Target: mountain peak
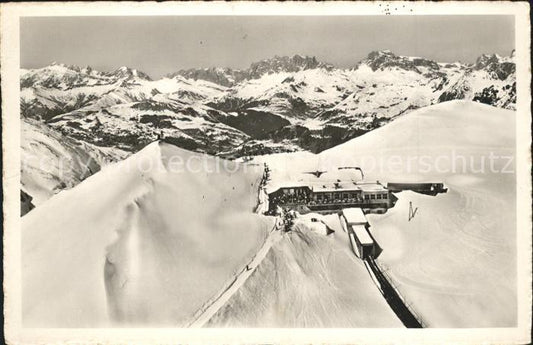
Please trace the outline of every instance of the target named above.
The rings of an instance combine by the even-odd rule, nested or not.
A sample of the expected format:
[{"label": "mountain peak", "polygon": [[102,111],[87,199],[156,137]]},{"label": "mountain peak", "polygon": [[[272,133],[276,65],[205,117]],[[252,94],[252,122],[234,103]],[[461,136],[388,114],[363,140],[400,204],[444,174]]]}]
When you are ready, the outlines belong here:
[{"label": "mountain peak", "polygon": [[59,63],[55,61],[54,61],[47,67],[58,67],[71,70],[73,71],[80,72],[81,70],[82,69],[78,66],[74,65],[68,65],[63,63]]},{"label": "mountain peak", "polygon": [[93,69],[91,66],[87,65],[88,66],[85,66],[82,70],[83,73],[88,74],[92,73]]},{"label": "mountain peak", "polygon": [[331,64],[318,61],[316,57],[296,54],[292,56],[280,56],[276,55],[271,58],[252,63],[248,69],[244,70],[236,70],[229,68],[212,67],[206,68],[195,68],[183,70],[166,75],[171,78],[178,76],[196,80],[204,80],[228,87],[244,80],[261,78],[263,75],[284,72],[295,72],[318,68],[323,68],[330,70],[334,68]]},{"label": "mountain peak", "polygon": [[383,70],[387,68],[398,68],[419,73],[421,72],[416,66],[415,62],[411,59],[403,56],[399,56],[395,54],[389,50],[381,50],[377,51],[373,51],[368,55],[366,59],[362,60],[359,65],[364,64],[368,65],[373,71],[379,70]]},{"label": "mountain peak", "polygon": [[484,70],[501,80],[505,80],[510,74],[514,74],[515,70],[515,63],[513,62],[514,56],[514,49],[511,53],[511,56],[507,57],[502,57],[497,54],[482,54],[476,61],[473,68],[475,70]]},{"label": "mountain peak", "polygon": [[295,72],[318,68],[323,68],[330,69],[334,67],[329,64],[318,61],[315,56],[304,56],[297,54],[290,56],[274,56],[273,58],[262,60],[258,62],[252,63],[248,71],[250,79],[256,79],[266,74],[269,74],[283,72]]},{"label": "mountain peak", "polygon": [[115,77],[128,79],[139,78],[145,80],[151,80],[151,79],[147,74],[136,69],[133,69],[129,67],[125,66],[121,66],[114,71],[109,73],[110,76],[115,76]]},{"label": "mountain peak", "polygon": [[384,50],[376,50],[369,53],[367,58],[374,58],[380,56],[386,55],[387,56],[398,56],[391,51],[391,50],[386,49]]},{"label": "mountain peak", "polygon": [[477,69],[481,69],[485,68],[490,65],[493,64],[501,63],[504,58],[503,58],[497,54],[482,54],[482,55],[478,57],[475,64],[475,68]]},{"label": "mountain peak", "polygon": [[233,85],[235,81],[239,79],[240,71],[232,70],[231,68],[210,67],[206,68],[199,68],[183,69],[173,73],[167,75],[168,78],[175,78],[179,76],[182,77],[195,80],[203,80],[215,83],[224,86],[228,87]]}]

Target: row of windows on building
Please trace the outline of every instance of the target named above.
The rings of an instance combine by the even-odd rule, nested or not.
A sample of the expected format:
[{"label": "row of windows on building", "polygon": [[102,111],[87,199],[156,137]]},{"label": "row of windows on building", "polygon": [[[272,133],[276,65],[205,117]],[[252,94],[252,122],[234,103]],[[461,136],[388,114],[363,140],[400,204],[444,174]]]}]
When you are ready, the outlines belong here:
[{"label": "row of windows on building", "polygon": [[388,201],[389,198],[387,192],[341,192],[343,191],[335,192],[313,192],[307,189],[301,188],[287,188],[281,190],[281,195],[271,195],[271,202],[282,203],[295,203],[305,202],[303,203],[312,202],[321,203],[340,202],[344,202],[348,201],[353,202],[371,202],[375,200],[384,200]]},{"label": "row of windows on building", "polygon": [[[389,199],[387,193],[373,193],[371,194],[364,194],[363,196],[364,200]],[[340,193],[334,193],[333,195],[333,199],[346,199],[356,199],[361,197],[357,195],[357,193],[342,193],[342,197]],[[325,199],[330,197],[330,195],[325,193],[316,193],[315,195],[317,200],[322,200],[323,198]]]}]

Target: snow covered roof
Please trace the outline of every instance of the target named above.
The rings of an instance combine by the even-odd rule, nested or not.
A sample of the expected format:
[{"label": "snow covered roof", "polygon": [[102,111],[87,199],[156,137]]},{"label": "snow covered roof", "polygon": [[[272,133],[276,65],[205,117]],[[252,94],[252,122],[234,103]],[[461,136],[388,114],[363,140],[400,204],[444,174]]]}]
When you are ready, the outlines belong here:
[{"label": "snow covered roof", "polygon": [[341,192],[354,191],[358,191],[360,190],[358,186],[354,183],[352,182],[325,182],[324,184],[320,183],[316,183],[312,185],[312,190],[315,192]]},{"label": "snow covered roof", "polygon": [[391,181],[387,182],[387,185],[422,185],[435,184],[435,185],[439,184],[443,184],[443,182],[438,182],[433,179],[418,180],[410,179],[404,179],[406,180],[398,181]]},{"label": "snow covered roof", "polygon": [[377,183],[362,183],[358,184],[358,186],[362,191],[367,192],[378,192],[382,191],[384,192],[388,190],[385,187],[379,183],[375,182]]},{"label": "snow covered roof", "polygon": [[367,230],[364,225],[354,225],[353,224],[352,229],[359,242],[364,245],[372,244],[374,243]]},{"label": "snow covered roof", "polygon": [[274,192],[281,188],[288,188],[309,187],[314,192],[351,192],[355,191],[374,192],[386,192],[387,190],[384,186],[376,182],[357,182],[349,180],[340,181],[336,180],[318,178],[297,179],[291,179],[273,183],[269,183],[267,186],[267,193],[269,194]]},{"label": "snow covered roof", "polygon": [[367,222],[366,216],[364,214],[361,208],[346,208],[342,210],[342,213],[346,220],[348,224],[366,224]]},{"label": "snow covered roof", "polygon": [[269,184],[266,186],[266,190],[267,194],[271,194],[271,193],[275,192],[281,188],[292,188],[305,187],[309,187],[309,184],[305,182],[301,181],[284,181],[282,182],[273,184]]}]

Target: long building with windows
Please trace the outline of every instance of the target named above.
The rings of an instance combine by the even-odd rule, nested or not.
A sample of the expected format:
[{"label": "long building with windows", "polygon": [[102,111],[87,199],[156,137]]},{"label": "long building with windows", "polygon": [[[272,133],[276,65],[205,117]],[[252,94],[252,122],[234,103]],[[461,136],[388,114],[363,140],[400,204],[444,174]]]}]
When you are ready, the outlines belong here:
[{"label": "long building with windows", "polygon": [[269,211],[274,212],[278,206],[284,208],[294,208],[298,206],[305,206],[314,211],[333,211],[348,207],[357,207],[362,209],[366,212],[384,213],[389,208],[393,207],[397,199],[389,190],[379,182],[355,181],[350,180],[346,181],[337,180],[335,181],[322,181],[316,178],[316,181],[304,181],[288,183],[272,189],[268,191],[269,201]]},{"label": "long building with windows", "polygon": [[362,170],[357,167],[341,167],[337,168],[331,168],[326,171],[319,170],[296,173],[280,169],[271,171],[268,168],[268,176],[266,186],[266,191],[269,203],[268,212],[272,214],[277,212],[279,208],[285,209],[332,212],[339,211],[345,208],[355,207],[362,209],[365,213],[384,213],[395,205],[397,198],[394,194],[404,191],[409,191],[431,195],[436,195],[440,193],[446,193],[447,189],[442,182],[430,181],[390,182],[385,185],[378,181],[365,180]]}]

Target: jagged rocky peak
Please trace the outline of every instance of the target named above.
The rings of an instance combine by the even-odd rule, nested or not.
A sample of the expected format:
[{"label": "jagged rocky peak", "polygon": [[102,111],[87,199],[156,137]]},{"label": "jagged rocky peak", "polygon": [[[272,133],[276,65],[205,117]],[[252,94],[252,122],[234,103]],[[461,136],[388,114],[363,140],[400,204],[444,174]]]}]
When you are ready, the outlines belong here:
[{"label": "jagged rocky peak", "polygon": [[430,60],[419,58],[410,58],[402,56],[398,56],[389,50],[383,50],[379,51],[374,51],[369,54],[360,64],[365,64],[369,66],[373,71],[396,67],[402,69],[419,73],[421,73],[417,66],[424,66],[436,69],[440,69],[439,68],[438,64]]},{"label": "jagged rocky peak", "polygon": [[147,74],[136,69],[133,69],[126,66],[123,66],[108,74],[112,76],[119,78],[131,79],[136,77],[142,79],[147,80],[151,80],[151,79]]},{"label": "jagged rocky peak", "polygon": [[304,70],[320,68],[333,69],[332,65],[318,61],[315,57],[296,55],[292,56],[277,56],[254,63],[253,62],[248,70],[250,80],[251,79],[255,79],[267,74],[282,72],[296,72]]},{"label": "jagged rocky peak", "polygon": [[436,62],[432,60],[427,59],[418,57],[413,57],[415,58],[411,58],[415,66],[423,66],[429,68],[433,70],[439,70],[440,68],[439,64]]},{"label": "jagged rocky peak", "polygon": [[387,49],[385,50],[379,50],[373,51],[368,54],[367,59],[370,60],[382,57],[397,58],[399,57],[391,51]]},{"label": "jagged rocky peak", "polygon": [[484,70],[491,74],[495,77],[501,80],[505,80],[508,76],[515,73],[515,63],[513,62],[514,58],[514,49],[509,57],[502,57],[497,54],[482,54],[476,61],[473,68],[475,70]]},{"label": "jagged rocky peak", "polygon": [[198,80],[203,80],[211,82],[228,87],[233,85],[237,80],[238,82],[241,78],[242,71],[235,70],[228,68],[211,67],[209,68],[198,68],[184,69],[174,73],[167,75],[168,78],[173,78],[177,76],[181,76],[189,79]]},{"label": "jagged rocky peak", "polygon": [[475,65],[476,70],[477,69],[482,69],[492,64],[499,63],[500,63],[501,58],[499,55],[495,54],[482,54],[481,56],[477,58]]},{"label": "jagged rocky peak", "polygon": [[261,78],[264,74],[270,74],[282,72],[296,72],[304,70],[319,68],[323,68],[330,70],[334,68],[332,65],[318,61],[315,57],[298,55],[292,56],[278,56],[252,63],[248,69],[244,70],[237,70],[229,68],[196,68],[183,70],[167,75],[167,77],[172,78],[179,76],[196,80],[206,80],[221,85],[229,87],[244,80],[257,79]]}]

